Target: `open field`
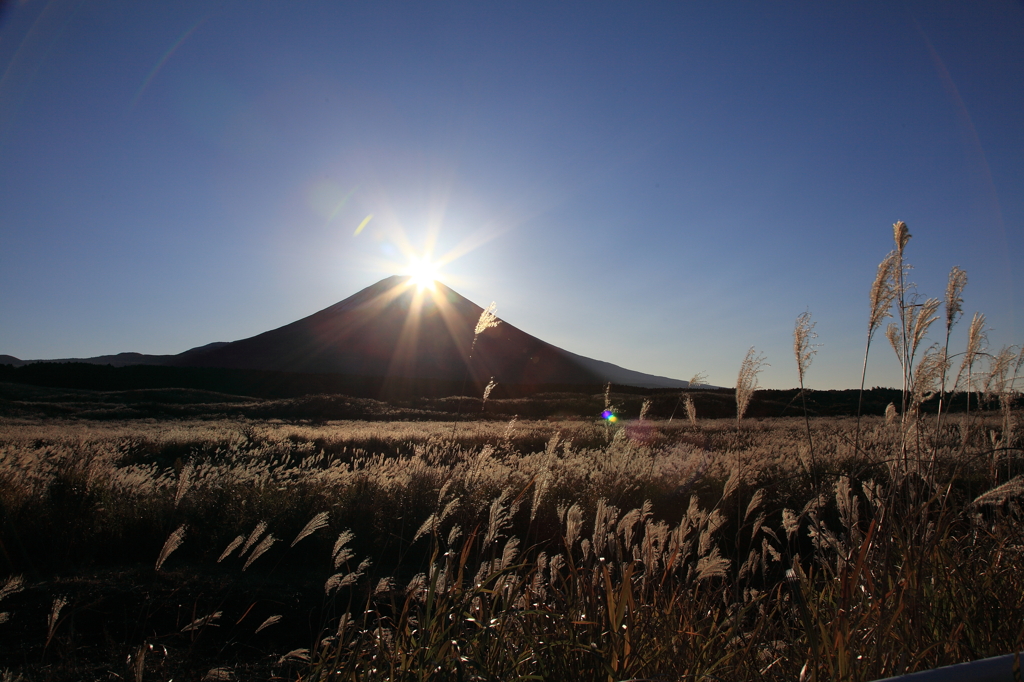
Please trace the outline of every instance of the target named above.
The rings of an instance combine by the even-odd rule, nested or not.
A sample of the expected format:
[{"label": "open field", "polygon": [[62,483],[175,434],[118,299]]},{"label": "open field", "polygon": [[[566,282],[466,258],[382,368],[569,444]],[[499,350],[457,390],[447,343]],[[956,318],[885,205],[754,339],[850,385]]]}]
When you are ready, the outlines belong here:
[{"label": "open field", "polygon": [[971,413],[909,421],[864,418],[855,452],[855,418],[802,419],[629,421],[334,422],[315,426],[261,421],[68,421],[7,419],[0,428],[0,666],[7,679],[480,679],[798,679],[836,679],[865,680],[1013,651],[1024,639],[1024,528],[1020,505],[1024,478],[1016,412]]}]

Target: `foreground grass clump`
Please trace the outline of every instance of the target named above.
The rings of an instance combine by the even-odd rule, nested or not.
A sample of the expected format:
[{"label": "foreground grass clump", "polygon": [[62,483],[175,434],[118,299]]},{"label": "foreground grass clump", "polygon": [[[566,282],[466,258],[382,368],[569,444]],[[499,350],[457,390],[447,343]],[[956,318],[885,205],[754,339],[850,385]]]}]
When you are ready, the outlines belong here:
[{"label": "foreground grass clump", "polygon": [[810,419],[792,419],[773,421],[628,422],[611,428],[588,422],[332,424],[317,427],[256,423],[105,424],[8,421],[0,430],[0,657],[10,679],[315,679],[836,679],[865,680],[1013,651],[1024,640],[1024,531],[1019,503],[1024,492],[1016,412],[908,420],[854,419]]}]

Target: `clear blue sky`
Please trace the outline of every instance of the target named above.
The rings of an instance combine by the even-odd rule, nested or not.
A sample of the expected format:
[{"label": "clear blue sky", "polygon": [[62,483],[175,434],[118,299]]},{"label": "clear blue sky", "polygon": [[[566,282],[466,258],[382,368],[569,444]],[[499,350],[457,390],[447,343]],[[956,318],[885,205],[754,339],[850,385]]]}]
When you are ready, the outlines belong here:
[{"label": "clear blue sky", "polygon": [[[408,247],[462,255],[444,266],[443,282],[527,332],[577,353],[645,372],[685,379],[702,370],[717,385],[733,385],[746,348],[754,345],[768,357],[763,386],[794,387],[793,321],[810,309],[822,344],[807,377],[813,388],[847,388],[859,384],[870,285],[877,265],[891,247],[891,223],[904,219],[914,234],[907,252],[921,294],[941,296],[949,268],[958,264],[970,274],[958,343],[974,310],[987,313],[993,346],[1024,342],[1024,4],[1017,2],[873,2],[459,3],[30,0],[4,3],[0,19],[0,352],[23,358],[80,357],[119,352],[176,353],[207,342],[236,340],[285,324],[335,303],[401,268]],[[894,356],[879,333],[867,385],[899,384]]]}]

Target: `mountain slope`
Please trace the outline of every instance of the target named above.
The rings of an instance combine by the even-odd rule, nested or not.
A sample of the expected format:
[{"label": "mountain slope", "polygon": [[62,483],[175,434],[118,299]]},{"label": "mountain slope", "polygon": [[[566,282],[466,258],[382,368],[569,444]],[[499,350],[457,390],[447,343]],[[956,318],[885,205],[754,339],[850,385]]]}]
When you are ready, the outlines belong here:
[{"label": "mountain slope", "polygon": [[486,381],[491,377],[500,382],[519,385],[616,383],[644,387],[685,387],[687,382],[640,373],[564,351],[503,322],[479,334],[474,345],[474,330],[483,309],[439,282],[433,292],[411,286],[406,277],[389,277],[324,310],[274,330],[231,343],[198,348],[172,358],[167,364],[176,366],[213,367],[309,373],[330,373],[393,378]]}]

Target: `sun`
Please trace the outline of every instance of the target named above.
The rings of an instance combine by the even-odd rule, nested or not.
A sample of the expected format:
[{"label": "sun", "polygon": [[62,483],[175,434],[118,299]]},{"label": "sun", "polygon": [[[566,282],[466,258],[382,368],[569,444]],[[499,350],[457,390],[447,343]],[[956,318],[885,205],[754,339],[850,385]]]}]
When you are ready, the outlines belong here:
[{"label": "sun", "polygon": [[425,289],[433,289],[436,280],[439,274],[438,270],[439,264],[431,261],[425,257],[412,259],[406,268],[404,273],[410,277],[410,284],[415,284],[420,290]]}]

